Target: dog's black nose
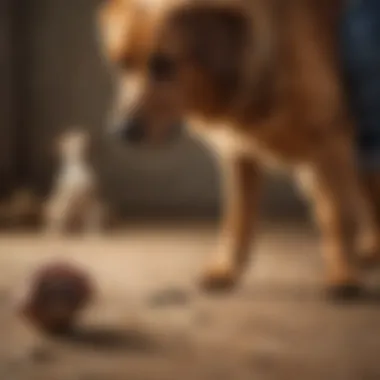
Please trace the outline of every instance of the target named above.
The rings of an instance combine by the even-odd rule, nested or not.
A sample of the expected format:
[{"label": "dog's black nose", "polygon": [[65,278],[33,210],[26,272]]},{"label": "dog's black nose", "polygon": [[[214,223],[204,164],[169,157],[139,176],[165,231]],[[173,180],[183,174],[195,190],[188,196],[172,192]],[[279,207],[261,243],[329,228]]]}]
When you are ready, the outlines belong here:
[{"label": "dog's black nose", "polygon": [[125,121],[120,125],[116,126],[111,133],[114,137],[120,140],[131,143],[139,143],[143,141],[145,136],[144,127],[143,123],[140,119],[136,118],[137,119],[130,119]]}]

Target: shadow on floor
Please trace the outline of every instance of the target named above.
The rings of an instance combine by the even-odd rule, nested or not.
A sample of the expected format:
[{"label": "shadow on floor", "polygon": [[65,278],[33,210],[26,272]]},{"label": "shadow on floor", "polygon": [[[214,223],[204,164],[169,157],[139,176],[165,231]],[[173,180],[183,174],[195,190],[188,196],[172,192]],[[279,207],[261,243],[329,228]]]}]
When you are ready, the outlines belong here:
[{"label": "shadow on floor", "polygon": [[60,336],[60,339],[66,343],[82,346],[98,351],[130,351],[150,353],[154,352],[160,349],[158,342],[146,333],[136,330],[125,330],[111,327],[101,326],[95,327],[83,327],[74,329],[67,333]]},{"label": "shadow on floor", "polygon": [[324,304],[327,300],[336,304],[341,304],[351,306],[367,305],[380,307],[380,288],[363,288],[351,297],[344,299],[338,299],[332,298],[330,293],[316,284],[309,285],[293,284],[288,285],[283,283],[264,284],[263,286],[257,285],[253,287],[240,289],[236,294],[236,296],[257,301],[264,301],[287,302],[316,302],[320,301]]}]

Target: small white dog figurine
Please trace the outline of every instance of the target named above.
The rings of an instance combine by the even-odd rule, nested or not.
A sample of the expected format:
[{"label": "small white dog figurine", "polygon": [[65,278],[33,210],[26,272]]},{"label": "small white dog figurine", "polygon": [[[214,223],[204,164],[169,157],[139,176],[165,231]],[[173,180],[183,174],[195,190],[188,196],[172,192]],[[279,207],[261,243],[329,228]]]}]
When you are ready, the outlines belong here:
[{"label": "small white dog figurine", "polygon": [[88,155],[90,141],[90,137],[86,132],[77,130],[72,130],[65,133],[60,137],[58,150],[60,161],[60,166],[55,180],[50,198],[47,203],[46,216],[47,230],[55,234],[60,234],[65,232],[75,226],[88,232],[98,232],[103,228],[104,210],[99,197],[99,189],[95,174],[89,162]]}]

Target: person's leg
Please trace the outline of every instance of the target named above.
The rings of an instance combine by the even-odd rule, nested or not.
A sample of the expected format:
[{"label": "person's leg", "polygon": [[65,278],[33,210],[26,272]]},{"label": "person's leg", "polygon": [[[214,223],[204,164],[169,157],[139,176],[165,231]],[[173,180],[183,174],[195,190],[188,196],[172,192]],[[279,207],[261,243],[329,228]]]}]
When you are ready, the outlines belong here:
[{"label": "person's leg", "polygon": [[[358,161],[370,202],[376,215],[379,231],[379,244],[380,242],[380,0],[347,0],[347,8],[342,19],[341,40],[343,64],[347,85],[348,97],[353,114],[356,119],[358,148]],[[368,255],[369,262],[380,259],[379,250]]]},{"label": "person's leg", "polygon": [[380,0],[347,0],[347,8],[343,17],[341,34],[343,63],[352,110],[357,120],[357,134],[359,154],[359,163],[364,171],[380,171],[380,165]]}]

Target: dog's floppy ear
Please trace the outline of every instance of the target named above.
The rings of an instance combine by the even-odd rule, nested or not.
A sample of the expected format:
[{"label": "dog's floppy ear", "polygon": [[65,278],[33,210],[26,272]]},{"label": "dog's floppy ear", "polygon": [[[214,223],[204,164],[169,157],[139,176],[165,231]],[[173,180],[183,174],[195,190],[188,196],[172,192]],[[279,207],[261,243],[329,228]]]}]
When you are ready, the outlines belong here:
[{"label": "dog's floppy ear", "polygon": [[197,2],[178,9],[173,15],[182,36],[190,60],[199,66],[202,71],[210,78],[221,92],[225,90],[234,91],[239,94],[236,104],[232,105],[239,113],[244,112],[248,109],[257,111],[257,117],[268,113],[272,105],[274,97],[273,90],[274,77],[273,72],[275,59],[274,54],[274,37],[273,28],[275,24],[274,18],[276,9],[271,2],[263,4],[259,2],[242,2],[238,0],[228,2]]},{"label": "dog's floppy ear", "polygon": [[249,24],[247,18],[242,11],[235,7],[215,5],[208,3],[196,3],[182,8],[174,14],[174,20],[184,40],[189,59],[197,65],[206,73],[209,78],[213,78],[216,82],[222,85],[231,85],[235,78],[243,57],[243,52],[249,41],[247,41]]}]

